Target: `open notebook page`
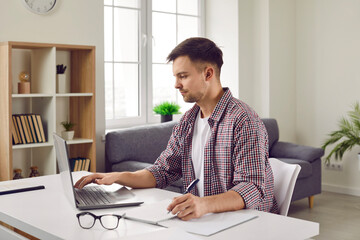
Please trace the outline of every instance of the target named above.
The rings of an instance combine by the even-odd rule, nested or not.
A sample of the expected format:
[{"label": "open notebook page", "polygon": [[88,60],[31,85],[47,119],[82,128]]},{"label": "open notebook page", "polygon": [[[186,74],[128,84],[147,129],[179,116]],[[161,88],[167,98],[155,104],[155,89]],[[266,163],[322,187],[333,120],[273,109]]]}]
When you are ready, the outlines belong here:
[{"label": "open notebook page", "polygon": [[240,211],[228,212],[209,214],[205,215],[200,218],[187,221],[183,221],[177,218],[170,219],[162,222],[158,224],[165,227],[176,227],[188,232],[206,236],[210,236],[211,235],[229,228],[234,226],[248,221],[257,217],[256,215],[244,213]]}]

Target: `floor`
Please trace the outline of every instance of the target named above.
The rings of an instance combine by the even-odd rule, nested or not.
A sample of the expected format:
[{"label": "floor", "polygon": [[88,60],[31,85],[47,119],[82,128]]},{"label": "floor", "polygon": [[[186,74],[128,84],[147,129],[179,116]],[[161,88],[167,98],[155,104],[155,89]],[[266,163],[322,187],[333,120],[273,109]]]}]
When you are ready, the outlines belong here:
[{"label": "floor", "polygon": [[360,197],[328,192],[323,192],[323,193],[315,196],[314,201],[314,206],[312,209],[308,208],[308,203],[307,199],[304,199],[293,202],[290,206],[288,216],[296,218],[318,222],[320,223],[320,235],[312,238],[318,240],[360,240]]}]

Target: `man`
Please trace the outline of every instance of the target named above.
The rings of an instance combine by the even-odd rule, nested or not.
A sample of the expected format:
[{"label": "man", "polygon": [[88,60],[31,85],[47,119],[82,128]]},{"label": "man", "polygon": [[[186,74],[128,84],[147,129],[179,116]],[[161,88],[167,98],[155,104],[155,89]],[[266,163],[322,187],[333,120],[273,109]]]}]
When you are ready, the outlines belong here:
[{"label": "man", "polygon": [[273,175],[268,160],[268,138],[266,130],[262,122],[258,116],[251,108],[241,101],[232,97],[230,90],[221,86],[220,79],[221,68],[223,63],[221,50],[211,41],[205,38],[190,38],[179,44],[168,56],[168,62],[173,61],[173,73],[176,79],[175,88],[179,90],[185,102],[195,102],[194,106],[184,114],[180,121],[174,128],[166,149],[161,154],[152,166],[142,170],[133,172],[97,173],[82,178],[74,186],[82,189],[87,183],[108,184],[117,183],[134,188],[147,188],[156,187],[163,188],[182,177],[185,188],[196,178],[200,179],[197,185],[187,194],[175,198],[167,209],[183,220],[187,220],[200,217],[207,213],[222,212],[250,208],[271,212],[279,212],[273,193]]}]

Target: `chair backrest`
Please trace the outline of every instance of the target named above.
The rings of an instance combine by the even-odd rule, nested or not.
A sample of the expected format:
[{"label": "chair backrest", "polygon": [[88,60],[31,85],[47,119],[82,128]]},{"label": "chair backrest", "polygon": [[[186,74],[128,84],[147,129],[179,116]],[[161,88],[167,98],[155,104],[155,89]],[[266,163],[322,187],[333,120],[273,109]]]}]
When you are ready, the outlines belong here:
[{"label": "chair backrest", "polygon": [[274,192],[276,200],[280,210],[281,215],[287,216],[288,211],[292,196],[297,177],[301,169],[300,165],[296,164],[289,164],[281,161],[275,158],[269,158],[269,162],[273,172],[274,180]]}]

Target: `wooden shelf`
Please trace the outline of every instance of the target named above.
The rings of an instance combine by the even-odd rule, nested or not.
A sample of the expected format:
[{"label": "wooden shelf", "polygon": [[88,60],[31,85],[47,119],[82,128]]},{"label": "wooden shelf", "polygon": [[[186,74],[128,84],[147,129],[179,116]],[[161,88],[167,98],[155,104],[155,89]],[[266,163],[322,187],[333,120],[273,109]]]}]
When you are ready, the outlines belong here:
[{"label": "wooden shelf", "polygon": [[53,143],[47,142],[43,143],[37,143],[23,144],[13,145],[12,148],[15,149],[20,149],[33,148],[48,147],[52,147],[53,145]]},{"label": "wooden shelf", "polygon": [[61,93],[63,94],[57,93],[56,96],[59,97],[92,97],[93,95],[93,93]]},{"label": "wooden shelf", "polygon": [[[57,170],[56,161],[56,154],[52,139],[52,133],[56,132],[60,136],[63,129],[60,123],[67,120],[75,123],[75,139],[67,142],[69,143],[69,158],[82,157],[91,159],[90,171],[96,172],[95,89],[95,46],[58,44],[17,42],[0,42],[0,129],[7,129],[0,132],[0,181],[12,179],[14,168],[21,168],[25,177],[32,165],[38,166],[41,175],[55,174]],[[43,143],[17,144],[12,144],[12,114],[40,114],[43,124],[47,142]],[[67,66],[65,74],[69,93],[56,93],[56,67],[59,63]],[[19,73],[25,70],[30,73],[30,94],[17,94],[17,86]]]},{"label": "wooden shelf", "polygon": [[53,97],[53,94],[47,94],[43,93],[45,94],[12,94],[12,97],[15,98],[31,98],[46,97]]},{"label": "wooden shelf", "polygon": [[68,145],[77,144],[92,143],[93,143],[93,139],[87,139],[79,138],[75,138],[71,140],[67,140],[66,142]]}]

